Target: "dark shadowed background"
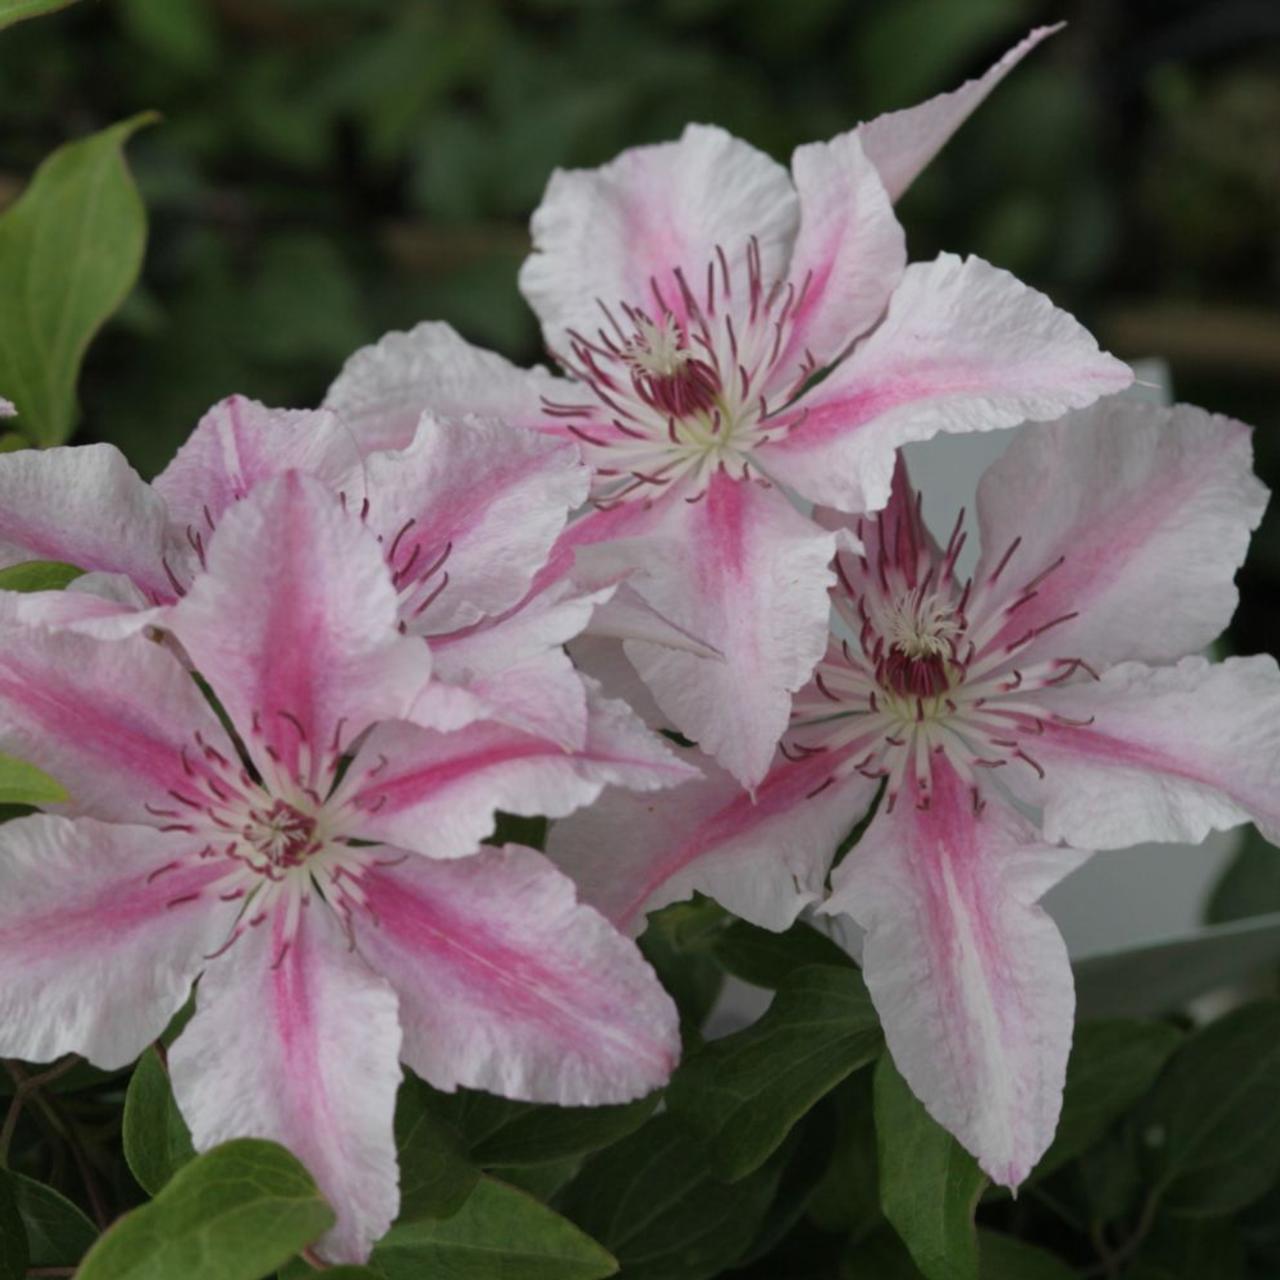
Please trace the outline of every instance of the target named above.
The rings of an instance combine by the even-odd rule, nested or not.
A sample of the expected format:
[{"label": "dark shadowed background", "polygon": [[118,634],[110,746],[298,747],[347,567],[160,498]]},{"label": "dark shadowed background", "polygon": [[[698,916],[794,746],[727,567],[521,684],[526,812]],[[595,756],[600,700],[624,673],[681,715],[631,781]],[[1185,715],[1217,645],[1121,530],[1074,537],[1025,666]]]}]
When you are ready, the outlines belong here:
[{"label": "dark shadowed background", "polygon": [[[673,137],[688,119],[717,122],[775,154],[952,86],[978,72],[1033,25],[1064,18],[1071,24],[1018,69],[910,192],[900,209],[917,259],[944,249],[978,253],[1018,274],[1079,314],[1122,357],[1167,356],[1178,395],[1257,423],[1261,472],[1280,483],[1280,9],[1277,0],[596,0],[90,0],[54,17],[15,28],[0,41],[0,90],[8,117],[0,146],[0,200],[8,200],[43,154],[65,139],[152,106],[165,122],[137,136],[129,150],[153,221],[143,284],[92,350],[82,386],[82,439],[117,441],[146,474],[158,470],[209,404],[234,389],[282,406],[314,404],[349,351],[389,329],[436,317],[524,362],[539,356],[536,329],[514,286],[530,213],[553,165],[595,165],[627,145]],[[1280,647],[1271,614],[1280,575],[1280,513],[1274,512],[1251,557],[1234,643],[1243,652]]]}]

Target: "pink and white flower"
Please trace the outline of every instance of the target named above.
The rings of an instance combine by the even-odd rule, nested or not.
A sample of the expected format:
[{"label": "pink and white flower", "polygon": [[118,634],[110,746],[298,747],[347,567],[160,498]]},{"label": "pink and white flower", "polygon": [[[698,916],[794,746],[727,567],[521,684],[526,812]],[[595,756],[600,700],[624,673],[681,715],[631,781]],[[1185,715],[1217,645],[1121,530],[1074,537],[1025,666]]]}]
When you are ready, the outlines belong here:
[{"label": "pink and white flower", "polygon": [[287,1144],[308,1166],[339,1216],[321,1251],[332,1260],[361,1260],[394,1218],[399,1200],[392,1118],[401,1060],[438,1088],[478,1087],[529,1100],[576,1104],[630,1100],[664,1083],[679,1053],[675,1008],[632,943],[576,898],[571,882],[538,852],[517,846],[479,849],[497,810],[561,815],[593,799],[605,784],[659,788],[685,780],[690,771],[622,705],[585,690],[583,743],[574,750],[503,722],[474,719],[453,733],[421,726],[418,706],[431,692],[431,650],[403,624],[408,576],[388,569],[388,549],[320,480],[289,470],[221,512],[198,554],[204,565],[163,621],[228,715],[233,738],[175,653],[140,634],[107,640],[60,629],[8,624],[0,648],[0,747],[57,776],[71,796],[62,813],[23,818],[0,827],[0,1055],[39,1061],[78,1051],[103,1068],[122,1067],[162,1032],[200,976],[197,1011],[169,1054],[175,1094],[200,1149],[235,1136],[263,1136]]},{"label": "pink and white flower", "polygon": [[[1026,428],[984,476],[977,496],[981,557],[973,576],[961,582],[956,567],[967,534],[961,518],[945,547],[931,540],[900,461],[889,506],[875,518],[821,513],[839,536],[833,630],[826,654],[792,709],[792,726],[753,807],[716,777],[678,789],[663,806],[616,792],[554,829],[548,851],[620,927],[639,928],[645,910],[698,889],[765,927],[781,929],[819,897],[838,842],[881,798],[864,836],[834,871],[824,913],[848,913],[865,932],[863,968],[897,1066],[933,1115],[971,1149],[994,1180],[1016,1188],[1053,1138],[1071,1038],[1074,1000],[1066,947],[1037,900],[1095,850],[1149,841],[1200,841],[1211,831],[1251,820],[1280,840],[1280,671],[1268,656],[1213,663],[1195,655],[1221,633],[1236,605],[1233,577],[1265,505],[1265,491],[1252,475],[1249,433],[1241,424],[1187,407],[1164,410],[1116,399],[1059,423]],[[606,830],[625,831],[622,866],[613,865],[599,837]]]},{"label": "pink and white flower", "polygon": [[631,149],[597,171],[556,171],[532,223],[535,251],[522,268],[521,287],[542,321],[546,344],[569,378],[518,369],[496,355],[472,348],[445,325],[425,324],[355,354],[325,400],[372,448],[404,443],[423,408],[443,417],[477,415],[579,441],[592,468],[592,512],[571,529],[566,548],[623,540],[635,550],[633,586],[664,616],[718,651],[718,660],[635,641],[626,650],[670,719],[748,787],[760,783],[787,722],[790,695],[804,684],[823,650],[832,538],[793,508],[782,489],[848,511],[875,509],[887,500],[895,447],[942,432],[982,430],[1053,417],[1127,385],[1132,375],[1048,299],[983,261],[944,255],[934,262],[907,266],[903,235],[891,203],[994,85],[1048,30],[1035,32],[983,77],[958,91],[794,152],[790,171],[717,127],[690,126],[678,142]]}]

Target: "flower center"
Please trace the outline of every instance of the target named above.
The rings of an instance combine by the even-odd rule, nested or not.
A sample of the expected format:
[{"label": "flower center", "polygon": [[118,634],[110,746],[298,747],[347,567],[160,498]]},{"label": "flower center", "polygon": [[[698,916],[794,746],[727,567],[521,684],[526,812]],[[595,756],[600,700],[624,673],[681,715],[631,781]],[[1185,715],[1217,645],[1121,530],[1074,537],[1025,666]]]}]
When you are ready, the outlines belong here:
[{"label": "flower center", "polygon": [[1095,674],[1080,658],[1024,659],[1035,639],[1077,615],[1070,612],[1026,629],[1018,626],[1019,611],[1037,598],[1041,584],[1062,565],[1061,560],[1020,585],[1006,589],[1003,576],[1021,542],[1018,538],[981,583],[956,581],[955,564],[965,540],[962,512],[945,550],[934,547],[924,528],[916,496],[895,492],[892,516],[859,522],[858,537],[874,551],[857,558],[842,550],[835,561],[840,585],[834,596],[837,634],[825,660],[816,667],[812,688],[796,698],[784,753],[792,757],[834,752],[832,777],[856,770],[868,777],[886,779],[886,804],[890,810],[910,773],[922,808],[929,805],[933,759],[943,755],[971,789],[975,810],[983,807],[981,778],[1014,761],[1044,775],[1026,744],[1051,724],[1075,724],[1038,704],[1035,691],[1062,684],[1081,672]]},{"label": "flower center", "polygon": [[648,301],[598,302],[606,323],[593,335],[571,332],[569,353],[557,356],[568,373],[591,391],[595,404],[545,402],[545,409],[586,445],[585,454],[596,470],[591,498],[601,507],[632,498],[643,500],[683,481],[691,501],[700,496],[717,469],[744,480],[753,472],[752,456],[757,447],[788,432],[802,419],[798,414],[782,413],[814,370],[811,356],[796,358],[791,348],[794,319],[809,283],[765,282],[759,243],[750,239],[742,266],[735,272],[721,247],[706,266],[704,286],[695,293],[678,267],[665,287],[652,277]]},{"label": "flower center", "polygon": [[283,869],[301,866],[308,857],[323,847],[323,841],[317,838],[317,819],[283,800],[275,799],[268,808],[250,810],[243,832],[245,841],[273,867]]}]

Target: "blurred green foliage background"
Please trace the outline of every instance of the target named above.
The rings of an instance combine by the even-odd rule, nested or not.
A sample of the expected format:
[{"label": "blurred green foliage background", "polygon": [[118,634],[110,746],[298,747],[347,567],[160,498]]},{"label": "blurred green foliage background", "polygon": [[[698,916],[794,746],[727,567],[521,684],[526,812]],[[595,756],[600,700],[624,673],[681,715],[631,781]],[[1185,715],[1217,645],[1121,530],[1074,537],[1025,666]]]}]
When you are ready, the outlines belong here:
[{"label": "blurred green foliage background", "polygon": [[[389,329],[436,317],[523,362],[538,357],[537,331],[515,288],[515,271],[527,248],[526,223],[553,165],[595,165],[629,144],[672,137],[690,119],[718,122],[784,159],[793,146],[950,87],[978,72],[1033,25],[1065,18],[1071,25],[1021,66],[918,183],[900,208],[917,259],[948,249],[978,253],[1022,276],[1080,315],[1121,356],[1166,355],[1178,394],[1258,424],[1261,471],[1280,484],[1280,9],[1277,0],[499,0],[88,0],[48,19],[21,25],[0,38],[0,89],[8,121],[0,146],[0,204],[13,196],[39,159],[61,141],[152,106],[166,117],[129,149],[153,223],[143,283],[91,352],[83,385],[81,438],[116,441],[146,474],[159,469],[207,406],[234,389],[282,406],[315,403],[347,353]],[[1280,647],[1270,614],[1280,582],[1280,513],[1256,543],[1234,641],[1243,652]]]}]

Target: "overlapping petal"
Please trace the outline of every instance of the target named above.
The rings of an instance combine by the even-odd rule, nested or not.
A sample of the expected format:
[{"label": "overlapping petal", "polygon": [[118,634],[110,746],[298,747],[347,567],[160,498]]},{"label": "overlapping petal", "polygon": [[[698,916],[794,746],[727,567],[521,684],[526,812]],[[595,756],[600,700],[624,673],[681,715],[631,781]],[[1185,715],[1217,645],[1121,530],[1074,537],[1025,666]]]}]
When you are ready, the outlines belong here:
[{"label": "overlapping petal", "polygon": [[367,521],[382,543],[402,601],[402,616],[412,632],[428,635],[444,634],[504,612],[522,600],[571,514],[586,498],[589,477],[573,445],[494,423],[445,421],[424,417],[411,444],[403,450],[373,453],[365,462],[370,503]]},{"label": "overlapping petal", "polygon": [[84,569],[126,574],[155,602],[174,598],[174,575],[184,579],[191,552],[172,536],[165,503],[137,474],[115,446],[96,444],[43,450],[21,450],[0,455],[0,564],[9,565],[28,560],[59,561]]},{"label": "overlapping petal", "polygon": [[1168,408],[1114,399],[1049,425],[1026,428],[983,476],[977,503],[983,551],[975,582],[982,585],[999,568],[997,587],[1015,601],[1021,584],[1035,577],[1034,597],[1013,608],[997,638],[1011,643],[1042,627],[1048,630],[1020,650],[1026,662],[1054,656],[1081,658],[1097,666],[1130,659],[1166,662],[1208,646],[1226,627],[1238,600],[1233,578],[1266,505],[1267,491],[1253,475],[1250,432],[1243,424],[1184,405]]},{"label": "overlapping petal", "polygon": [[581,895],[623,930],[642,931],[646,913],[700,891],[738,915],[767,929],[783,930],[823,895],[826,875],[839,843],[869,808],[878,784],[857,773],[832,781],[833,760],[820,754],[793,763],[780,757],[758,787],[753,801],[732,776],[695,752],[687,752],[707,776],[661,796],[639,795],[612,787],[593,805],[555,824],[548,838],[548,855],[578,884]]},{"label": "overlapping petal", "polygon": [[206,543],[221,514],[264,481],[291,469],[307,473],[333,486],[355,489],[347,496],[356,508],[364,497],[359,475],[360,451],[354,433],[331,412],[273,409],[240,395],[231,395],[209,410],[163,472],[154,480],[154,489],[164,500],[174,524],[188,532],[189,540]]},{"label": "overlapping petal", "polygon": [[698,775],[654,734],[622,703],[602,698],[589,684],[587,738],[581,749],[570,751],[553,741],[492,722],[478,722],[448,734],[401,723],[381,724],[370,733],[336,797],[357,813],[363,836],[439,858],[465,857],[492,831],[496,811],[525,816],[561,817],[595,800],[606,785],[613,784],[641,790],[668,788]]},{"label": "overlapping petal", "polygon": [[277,763],[308,785],[363,731],[378,720],[409,714],[430,673],[430,656],[423,641],[396,632],[398,600],[378,542],[320,482],[295,471],[263,483],[222,518],[207,551],[207,567],[169,617],[169,625],[203,676],[210,682],[262,771],[270,772]]},{"label": "overlapping petal", "polygon": [[326,907],[314,902],[303,914],[291,945],[285,946],[285,917],[281,911],[248,931],[211,965],[200,982],[196,1014],[171,1049],[169,1060],[175,1095],[198,1150],[238,1137],[260,1137],[286,1145],[306,1166],[337,1215],[337,1224],[317,1245],[322,1256],[333,1262],[361,1262],[394,1219],[399,1202],[393,1122],[395,1096],[401,1077],[397,998],[388,983],[369,968]]},{"label": "overlapping petal", "polygon": [[397,989],[405,1032],[403,1058],[417,1073],[439,1088],[476,1087],[513,1098],[570,1105],[625,1102],[664,1084],[679,1056],[678,1018],[673,1004],[636,948],[589,907],[576,903],[572,883],[534,850],[510,845],[446,863],[410,856],[399,865],[372,868],[361,877],[360,888],[378,924],[358,931],[359,948]]},{"label": "overlapping petal", "polygon": [[0,1055],[41,1063],[75,1051],[106,1070],[123,1067],[157,1037],[184,1003],[207,954],[226,940],[236,909],[207,891],[225,869],[196,858],[192,839],[146,827],[36,814],[0,826]]},{"label": "overlapping petal", "polygon": [[504,422],[509,425],[561,432],[561,421],[545,411],[544,397],[560,402],[577,398],[574,387],[540,367],[523,370],[496,353],[467,343],[449,324],[424,321],[408,332],[392,332],[352,355],[325,397],[325,407],[336,412],[357,437],[364,452],[405,448],[412,442],[424,410],[441,419],[461,421],[476,417]]},{"label": "overlapping petal", "polygon": [[720,652],[720,659],[638,641],[627,643],[627,654],[672,722],[747,786],[757,785],[767,771],[790,713],[790,695],[804,684],[826,645],[828,609],[827,590],[835,580],[829,566],[836,540],[796,512],[778,491],[715,476],[700,502],[670,505],[662,544],[644,546],[651,570],[635,580],[636,589],[663,615]]},{"label": "overlapping petal", "polygon": [[982,431],[1053,418],[1127,386],[1133,378],[1128,366],[1100,351],[1094,337],[1048,298],[980,259],[944,254],[932,263],[909,265],[880,326],[783,417],[794,424],[786,435],[760,448],[761,466],[808,499],[845,510],[875,510],[888,498],[896,448],[944,432]]},{"label": "overlapping petal", "polygon": [[1044,844],[1027,821],[1005,805],[992,803],[976,814],[969,791],[949,765],[935,765],[930,806],[919,809],[913,787],[905,789],[892,813],[881,811],[833,876],[834,890],[823,911],[848,913],[866,932],[862,969],[897,1067],[929,1112],[976,1156],[992,1180],[1016,1189],[1053,1139],[1072,1036],[1074,992],[1066,948],[1053,922],[1036,903],[1045,891],[1085,860],[1088,854]]}]

